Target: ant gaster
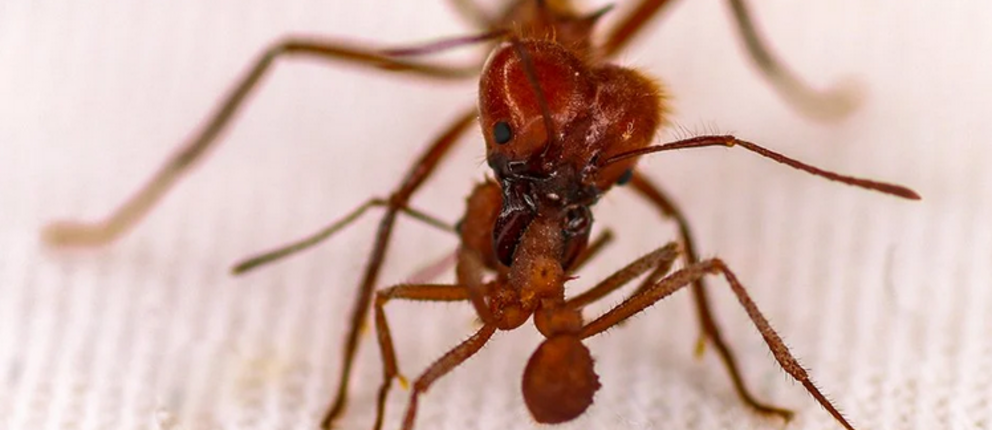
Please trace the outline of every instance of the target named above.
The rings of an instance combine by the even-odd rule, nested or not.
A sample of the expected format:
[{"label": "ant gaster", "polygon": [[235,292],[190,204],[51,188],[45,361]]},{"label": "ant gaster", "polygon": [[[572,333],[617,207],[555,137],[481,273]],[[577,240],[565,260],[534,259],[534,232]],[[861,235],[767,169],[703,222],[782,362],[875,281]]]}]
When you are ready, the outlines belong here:
[{"label": "ant gaster", "polygon": [[[609,31],[603,43],[593,44],[592,31],[608,7],[590,14],[578,14],[568,1],[516,0],[499,17],[490,17],[464,0],[454,4],[488,30],[485,34],[399,49],[369,50],[324,40],[296,38],[282,40],[266,50],[206,124],[143,189],[109,219],[99,224],[56,224],[44,232],[48,242],[63,245],[95,245],[110,242],[133,225],[208,148],[275,60],[292,54],[331,59],[440,79],[460,79],[472,75],[471,70],[408,59],[455,47],[489,41],[498,41],[481,74],[478,108],[459,117],[424,153],[389,199],[373,199],[311,237],[248,260],[234,267],[238,274],[322,242],[372,207],[386,207],[352,313],[337,394],[322,424],[326,429],[343,411],[361,327],[372,307],[385,375],[377,400],[376,430],[381,427],[390,386],[399,375],[396,355],[384,310],[388,300],[470,301],[483,324],[472,336],[441,357],[414,382],[402,428],[413,428],[420,396],[436,381],[480,350],[497,330],[513,330],[531,319],[545,339],[528,361],[523,377],[523,397],[535,421],[556,424],[577,418],[590,406],[600,385],[591,353],[581,341],[613,327],[681,288],[691,287],[704,337],[714,345],[743,401],[758,412],[790,419],[791,411],[758,401],[749,391],[712,315],[703,279],[708,275],[722,275],[784,370],[795,379],[846,429],[854,428],[816,388],[726,264],[718,259],[698,260],[685,218],[676,206],[634,166],[640,156],[655,152],[712,146],[739,147],[817,176],[910,199],[920,198],[908,188],[826,172],[733,136],[701,136],[661,145],[651,145],[665,119],[666,99],[660,85],[638,72],[608,62],[669,1],[642,0]],[[457,230],[460,240],[453,284],[400,284],[373,294],[395,220],[400,212],[447,230],[446,224],[408,205],[410,198],[477,116],[486,142],[487,160],[496,177],[475,186]],[[626,184],[679,225],[679,240],[646,254],[581,294],[565,298],[564,284],[612,238],[608,230],[591,243],[592,205],[614,186]],[[742,0],[728,0],[750,56],[776,89],[801,111],[813,116],[834,116],[845,110],[824,102],[828,95],[811,92],[780,65],[759,40]],[[592,321],[583,319],[583,308],[647,273],[638,288],[625,301]],[[681,269],[669,273],[680,256],[685,261]]]}]

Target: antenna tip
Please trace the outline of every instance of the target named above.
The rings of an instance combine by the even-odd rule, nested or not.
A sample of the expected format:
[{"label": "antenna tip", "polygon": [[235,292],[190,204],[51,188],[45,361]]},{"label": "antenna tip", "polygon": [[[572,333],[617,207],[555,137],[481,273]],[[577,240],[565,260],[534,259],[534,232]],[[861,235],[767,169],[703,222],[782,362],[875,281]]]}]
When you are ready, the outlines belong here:
[{"label": "antenna tip", "polygon": [[906,187],[898,186],[897,185],[885,184],[885,187],[879,188],[879,190],[889,194],[909,200],[917,201],[923,199],[918,193],[913,190]]},{"label": "antenna tip", "polygon": [[922,198],[919,194],[912,190],[906,189],[907,193],[904,197],[910,200],[922,200]]}]

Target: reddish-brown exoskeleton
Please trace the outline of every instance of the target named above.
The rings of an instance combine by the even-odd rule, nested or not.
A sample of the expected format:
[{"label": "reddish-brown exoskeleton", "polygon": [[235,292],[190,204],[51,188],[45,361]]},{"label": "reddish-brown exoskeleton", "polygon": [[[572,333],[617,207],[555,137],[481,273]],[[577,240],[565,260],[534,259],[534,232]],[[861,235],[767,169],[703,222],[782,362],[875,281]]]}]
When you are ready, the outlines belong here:
[{"label": "reddish-brown exoskeleton", "polygon": [[[703,279],[708,275],[722,275],[784,370],[799,382],[846,429],[854,428],[812,383],[725,263],[718,259],[698,261],[685,217],[665,195],[634,167],[639,156],[660,151],[711,146],[740,147],[789,166],[833,180],[910,199],[920,198],[908,188],[826,172],[731,136],[701,136],[652,147],[656,132],[665,122],[666,102],[660,85],[638,72],[608,62],[669,1],[640,0],[598,44],[591,35],[600,16],[609,8],[582,15],[566,1],[521,0],[512,2],[499,16],[490,17],[464,0],[454,3],[488,30],[485,34],[405,48],[372,50],[316,39],[288,39],[270,46],[224,101],[218,111],[139,193],[101,224],[58,224],[45,231],[49,242],[66,245],[92,245],[110,242],[134,224],[211,144],[274,61],[290,54],[351,62],[372,67],[442,79],[458,79],[473,75],[472,70],[409,60],[414,57],[472,43],[497,42],[481,74],[478,108],[464,112],[427,150],[388,199],[373,199],[313,236],[237,265],[237,274],[314,245],[337,232],[374,205],[386,208],[353,310],[336,397],[322,424],[327,427],[343,412],[361,326],[373,305],[373,293],[396,217],[401,212],[444,229],[444,223],[409,207],[408,200],[478,116],[494,178],[478,185],[467,200],[467,209],[457,230],[460,237],[454,284],[402,284],[377,292],[374,301],[376,331],[383,358],[384,378],[378,394],[376,428],[381,427],[390,386],[398,375],[396,355],[384,310],[388,300],[469,301],[476,309],[483,328],[436,361],[414,383],[402,428],[409,429],[414,425],[419,398],[434,382],[473,355],[499,330],[513,330],[531,319],[545,339],[530,358],[523,376],[523,397],[535,421],[556,424],[579,417],[591,404],[600,386],[590,352],[582,341],[616,325],[679,289],[691,287],[705,338],[715,346],[744,402],[758,412],[789,418],[791,411],[761,402],[750,393],[712,316]],[[565,285],[571,275],[610,240],[609,233],[590,243],[593,204],[614,186],[626,184],[679,225],[680,239],[641,257],[581,294],[565,297]],[[743,40],[760,70],[789,101],[807,114],[833,117],[845,109],[810,91],[782,68],[759,42],[742,0],[730,0]],[[624,302],[590,322],[583,317],[583,308],[647,273],[637,289]],[[669,273],[678,258],[685,262],[679,270]]]}]

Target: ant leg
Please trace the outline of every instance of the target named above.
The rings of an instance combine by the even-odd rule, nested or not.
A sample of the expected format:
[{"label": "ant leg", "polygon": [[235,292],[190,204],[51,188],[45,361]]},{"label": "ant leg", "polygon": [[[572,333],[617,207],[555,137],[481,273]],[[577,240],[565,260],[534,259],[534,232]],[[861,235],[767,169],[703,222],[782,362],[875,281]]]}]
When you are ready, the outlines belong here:
[{"label": "ant leg", "polygon": [[[747,6],[744,0],[728,0],[739,35],[743,41],[748,55],[765,78],[786,102],[803,114],[814,119],[827,121],[841,119],[854,110],[860,102],[860,95],[856,86],[850,85],[840,86],[821,92],[814,90],[795,75],[772,54],[766,43],[759,35]],[[601,48],[601,55],[608,58],[613,56],[628,45],[631,40],[645,28],[647,23],[669,4],[671,0],[643,0],[610,30]]]},{"label": "ant leg", "polygon": [[491,324],[485,324],[482,328],[466,340],[452,349],[431,365],[414,383],[410,401],[404,418],[402,430],[413,430],[417,409],[419,396],[427,391],[434,382],[461,364],[480,350],[488,341],[496,331],[496,327]]},{"label": "ant leg", "polygon": [[[691,289],[701,327],[701,333],[697,343],[696,356],[703,354],[706,339],[711,340],[730,376],[736,391],[745,403],[758,411],[775,413],[788,412],[781,409],[762,403],[749,390],[742,376],[733,352],[722,336],[712,311],[703,279],[701,277],[692,281]],[[683,255],[687,268],[696,265],[698,258],[687,220],[678,207],[656,186],[643,175],[635,171],[630,184],[638,194],[656,207],[664,217],[675,220],[679,230],[680,242],[684,249]],[[636,296],[653,287],[668,272],[669,268],[658,266],[645,280],[633,294]]]},{"label": "ant leg", "polygon": [[[584,339],[602,332],[616,325],[684,287],[692,285],[698,280],[707,275],[722,274],[745,311],[762,336],[773,355],[784,371],[800,383],[814,398],[823,407],[841,424],[848,430],[854,430],[853,426],[844,418],[836,408],[819,390],[812,382],[807,372],[797,361],[780,337],[771,326],[730,269],[720,259],[710,259],[687,267],[672,274],[645,290],[629,298],[595,320],[584,326],[580,332],[580,337]],[[779,408],[767,408],[758,410],[764,413],[779,415],[788,420],[792,415],[791,411]]]},{"label": "ant leg", "polygon": [[643,274],[653,267],[657,270],[664,270],[663,276],[669,270],[679,254],[678,245],[670,243],[665,246],[657,249],[634,261],[605,279],[595,286],[575,297],[568,299],[564,306],[569,309],[581,309],[587,305],[598,300],[626,284],[635,278]]},{"label": "ant leg", "polygon": [[638,35],[654,17],[658,16],[660,11],[672,1],[670,0],[642,0],[613,26],[609,29],[606,37],[600,48],[600,53],[605,59],[614,56],[627,46],[636,35]]},{"label": "ant leg", "polygon": [[845,82],[826,91],[816,91],[804,82],[771,53],[766,42],[759,35],[745,0],[728,0],[740,36],[743,41],[750,58],[761,73],[784,100],[801,113],[813,119],[825,121],[838,120],[844,118],[857,108],[861,101],[861,95],[858,86],[852,82]]},{"label": "ant leg", "polygon": [[[479,350],[493,334],[496,326],[492,322],[493,318],[483,297],[488,287],[481,282],[485,269],[476,251],[461,248],[456,252],[457,261],[456,274],[459,283],[452,285],[422,284],[410,285],[399,285],[378,292],[375,303],[375,318],[378,341],[383,359],[384,378],[380,388],[377,403],[377,416],[374,429],[380,430],[385,412],[385,403],[393,379],[399,375],[395,351],[390,330],[384,312],[384,306],[390,299],[399,299],[429,301],[471,301],[483,323],[483,328],[477,334],[454,349],[437,361],[415,382],[413,394],[404,423],[404,429],[412,428],[416,409],[417,396],[426,390],[432,382],[458,365]],[[405,384],[405,380],[401,379],[401,383]]]},{"label": "ant leg", "polygon": [[440,302],[463,301],[469,300],[470,296],[468,288],[458,285],[418,284],[420,285],[399,285],[379,291],[376,295],[375,305],[375,321],[377,338],[383,361],[383,380],[378,393],[376,421],[373,428],[377,430],[381,429],[385,411],[385,404],[393,379],[399,376],[402,384],[406,387],[406,381],[399,374],[396,355],[389,326],[384,311],[384,306],[389,300],[397,299]]},{"label": "ant leg", "polygon": [[568,270],[569,273],[574,273],[580,270],[587,263],[600,252],[610,243],[614,240],[614,236],[613,231],[607,228],[602,231],[576,258]]},{"label": "ant leg", "polygon": [[97,246],[111,242],[126,232],[140,220],[216,141],[247,98],[276,60],[291,56],[300,56],[337,61],[397,72],[403,72],[440,80],[453,80],[469,78],[477,73],[476,68],[463,68],[419,62],[408,61],[389,55],[391,51],[401,52],[428,53],[491,39],[500,33],[491,33],[474,37],[460,38],[426,44],[411,48],[387,50],[376,50],[354,47],[336,42],[317,39],[291,38],[277,42],[264,51],[247,73],[237,83],[203,125],[155,174],[151,179],[128,200],[107,218],[97,223],[67,222],[57,222],[46,227],[41,236],[50,244],[62,246]]},{"label": "ant leg", "polygon": [[329,428],[334,419],[343,412],[346,404],[351,371],[358,345],[361,326],[366,319],[371,303],[372,295],[388,246],[397,214],[401,207],[405,206],[411,197],[434,170],[442,159],[457,142],[459,138],[474,122],[477,114],[474,108],[465,112],[440,135],[429,148],[413,165],[388,200],[389,205],[380,221],[376,234],[376,238],[362,279],[359,285],[359,292],[353,304],[349,330],[346,338],[339,383],[333,402],[322,423],[322,428]]},{"label": "ant leg", "polygon": [[[282,259],[310,248],[328,239],[336,233],[349,225],[360,217],[370,208],[374,207],[389,206],[389,202],[380,198],[372,198],[345,216],[317,232],[305,238],[265,253],[246,259],[232,267],[232,274],[239,275],[259,267]],[[454,233],[454,228],[442,221],[427,214],[408,207],[404,205],[398,209],[415,219],[447,232]]]},{"label": "ant leg", "polygon": [[489,29],[493,28],[493,20],[485,10],[478,5],[478,3],[472,0],[449,0],[449,2],[461,18],[475,27],[481,29]]},{"label": "ant leg", "polygon": [[[384,419],[385,403],[393,379],[399,376],[396,356],[388,323],[385,316],[384,307],[390,299],[399,299],[423,301],[470,301],[477,312],[484,325],[496,327],[491,323],[493,319],[484,298],[488,288],[482,281],[485,268],[476,252],[460,248],[455,255],[457,263],[456,274],[458,283],[453,285],[429,284],[402,284],[377,292],[375,304],[375,320],[377,336],[383,361],[384,378],[380,388],[377,403],[377,416],[374,429],[379,430]],[[406,381],[400,376],[402,385],[406,385]]]}]

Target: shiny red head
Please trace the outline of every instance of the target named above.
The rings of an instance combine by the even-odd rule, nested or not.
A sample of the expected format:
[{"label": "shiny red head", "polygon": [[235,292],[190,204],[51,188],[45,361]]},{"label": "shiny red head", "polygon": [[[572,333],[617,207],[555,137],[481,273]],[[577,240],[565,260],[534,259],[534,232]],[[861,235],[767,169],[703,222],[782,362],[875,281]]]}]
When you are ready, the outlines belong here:
[{"label": "shiny red head", "polygon": [[487,160],[503,190],[503,207],[493,233],[497,256],[507,266],[511,264],[513,251],[523,232],[533,219],[540,214],[561,218],[565,240],[562,262],[566,267],[585,245],[592,222],[590,208],[606,190],[627,178],[637,160],[633,158],[601,167],[601,163],[612,156],[651,145],[663,112],[661,92],[656,84],[634,71],[611,65],[596,66],[580,57],[581,53],[553,41],[530,39],[521,41],[513,40],[497,48],[485,65],[480,83],[480,121],[487,147]]}]

